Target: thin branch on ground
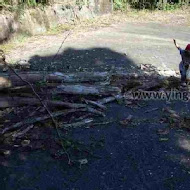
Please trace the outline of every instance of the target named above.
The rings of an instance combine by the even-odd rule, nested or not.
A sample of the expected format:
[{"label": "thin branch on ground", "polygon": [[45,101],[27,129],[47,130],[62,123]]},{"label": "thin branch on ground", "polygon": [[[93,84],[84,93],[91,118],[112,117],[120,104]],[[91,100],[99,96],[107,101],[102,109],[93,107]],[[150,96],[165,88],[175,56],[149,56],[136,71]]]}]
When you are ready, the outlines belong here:
[{"label": "thin branch on ground", "polygon": [[71,29],[64,39],[61,44],[57,52],[53,58],[52,58],[51,62],[53,62],[57,56],[64,43],[69,36],[70,36],[71,32]]},{"label": "thin branch on ground", "polygon": [[[4,60],[3,64],[19,78],[31,88],[34,94],[40,102],[45,109],[49,115],[55,127],[56,131],[61,143],[62,149],[63,147],[64,153],[67,155],[68,161],[69,166],[71,163],[70,156],[66,150],[62,141],[62,140],[61,136],[59,132],[57,123],[52,114],[46,105],[35,90],[32,84],[26,80],[23,79],[4,59]],[[62,44],[63,44],[65,40],[64,40]],[[68,34],[67,37],[69,36]]]}]

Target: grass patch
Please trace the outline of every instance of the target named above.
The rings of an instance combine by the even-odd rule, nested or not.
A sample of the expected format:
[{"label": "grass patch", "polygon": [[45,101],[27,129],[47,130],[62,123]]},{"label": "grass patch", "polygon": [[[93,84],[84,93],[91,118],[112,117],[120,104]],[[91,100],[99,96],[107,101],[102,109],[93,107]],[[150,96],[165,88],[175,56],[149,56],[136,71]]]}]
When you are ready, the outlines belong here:
[{"label": "grass patch", "polygon": [[3,44],[0,44],[0,49],[3,49],[6,53],[12,50],[25,44],[27,41],[27,40],[32,36],[24,33],[20,34],[16,34],[13,36],[11,38],[8,42],[4,42]]},{"label": "grass patch", "polygon": [[47,33],[44,34],[50,35],[54,35],[67,31],[71,30],[75,27],[74,26],[73,24],[59,24],[59,25],[48,30]]}]

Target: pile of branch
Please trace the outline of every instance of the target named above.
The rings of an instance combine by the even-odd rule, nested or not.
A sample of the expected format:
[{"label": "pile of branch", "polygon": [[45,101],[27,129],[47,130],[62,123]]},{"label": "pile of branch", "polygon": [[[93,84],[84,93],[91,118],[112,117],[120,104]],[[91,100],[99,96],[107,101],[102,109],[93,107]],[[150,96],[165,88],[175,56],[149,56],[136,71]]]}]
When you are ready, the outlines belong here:
[{"label": "pile of branch", "polygon": [[[107,72],[83,72],[67,74],[58,72],[49,73],[39,72],[21,72],[17,73],[13,70],[9,70],[9,73],[4,73],[0,75],[0,109],[10,108],[14,107],[33,106],[39,107],[44,105],[53,111],[57,109],[65,111],[66,108],[70,114],[69,109],[82,112],[88,112],[97,115],[104,116],[104,111],[106,108],[104,104],[115,100],[118,95],[121,95],[121,91],[127,92],[133,90],[149,90],[160,89],[165,85],[165,81],[160,79],[157,74],[149,76],[145,74],[138,74],[134,73],[130,74],[122,73],[117,73],[111,74]],[[39,121],[38,117],[37,119],[31,119],[34,121]],[[49,118],[43,116],[40,118]],[[56,117],[56,112],[53,116]],[[57,99],[53,97],[60,97]],[[32,125],[32,122],[28,123]]]},{"label": "pile of branch", "polygon": [[[87,73],[89,72],[84,72],[73,74],[66,74],[58,72],[49,73],[39,72],[21,72],[17,74],[20,76],[14,75],[16,74],[10,71],[7,75],[7,73],[1,73],[0,76],[0,90],[13,87],[23,86],[27,84],[23,81],[28,81],[29,83],[34,84],[39,83],[39,81],[49,83],[57,83],[55,84],[62,83],[91,83],[105,81],[109,78],[109,74],[106,72],[94,72]],[[19,79],[22,78],[23,80]]]},{"label": "pile of branch", "polygon": [[[106,108],[105,104],[119,99],[120,100],[127,97],[125,93],[131,92],[133,90],[158,90],[163,87],[166,88],[172,84],[176,85],[177,80],[170,80],[161,78],[159,74],[155,74],[155,72],[151,75],[144,73],[139,74],[135,73],[121,73],[117,72],[113,73],[103,72],[83,72],[66,74],[58,72],[17,72],[9,66],[5,65],[8,67],[8,73],[0,73],[0,114],[3,112],[7,113],[7,109],[9,110],[7,116],[11,113],[16,113],[16,119],[14,118],[8,122],[1,122],[0,135],[1,139],[10,139],[14,141],[16,139],[24,136],[33,130],[38,123],[40,123],[47,126],[49,121],[55,128],[60,139],[62,139],[58,130],[79,127],[86,125],[93,125],[95,116],[104,117]],[[10,117],[6,117],[6,114],[2,114],[2,121],[10,120]],[[63,150],[65,146],[61,143]],[[33,112],[28,112],[31,108]],[[68,153],[64,151],[66,155]]]},{"label": "pile of branch", "polygon": [[[110,74],[106,72],[94,72],[92,73],[84,72],[73,74],[66,74],[58,72],[51,73],[37,72],[16,72],[11,68],[8,73],[2,73],[0,79],[0,109],[2,110],[8,108],[22,109],[32,107],[38,109],[39,107],[44,108],[43,112],[36,111],[26,119],[8,125],[1,128],[0,135],[16,137],[22,135],[32,129],[34,124],[38,122],[43,122],[51,118],[53,122],[58,128],[56,118],[62,118],[67,115],[82,113],[89,113],[91,118],[92,115],[99,116],[105,116],[104,112],[106,108],[105,104],[116,100],[119,95],[120,97],[121,90],[119,87],[108,85],[110,80]],[[82,125],[83,121],[77,122]],[[84,119],[84,124],[87,122]],[[72,127],[72,124],[68,125]],[[68,121],[65,120],[64,123]]]}]

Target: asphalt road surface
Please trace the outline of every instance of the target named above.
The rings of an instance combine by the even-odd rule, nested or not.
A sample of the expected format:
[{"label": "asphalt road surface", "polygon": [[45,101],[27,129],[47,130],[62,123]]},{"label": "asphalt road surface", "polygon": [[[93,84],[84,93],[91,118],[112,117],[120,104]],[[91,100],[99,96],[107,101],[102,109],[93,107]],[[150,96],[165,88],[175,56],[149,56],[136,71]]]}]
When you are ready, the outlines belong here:
[{"label": "asphalt road surface", "polygon": [[[73,132],[73,138],[86,142],[91,138],[99,139],[104,138],[105,144],[102,148],[97,149],[95,152],[99,159],[89,160],[88,164],[81,167],[81,169],[66,168],[61,160],[55,160],[48,155],[50,154],[40,151],[25,155],[26,159],[16,154],[0,167],[0,182],[2,190],[113,190],[186,190],[190,189],[190,134],[187,130],[169,129],[168,133],[161,135],[157,133],[157,129],[163,129],[168,126],[160,121],[164,114],[163,108],[170,107],[180,113],[184,112],[189,113],[190,104],[180,101],[176,101],[169,103],[162,101],[147,101],[145,107],[140,107],[134,110],[123,105],[111,104],[107,110],[105,120],[114,120],[114,122],[105,126],[100,126],[90,129],[75,129]],[[26,59],[30,61],[34,70],[58,70],[68,72],[82,70],[109,70],[114,68],[123,69],[127,72],[136,69],[136,66],[142,63],[152,64],[160,68],[168,68],[177,69],[180,61],[180,57],[172,42],[173,38],[177,39],[182,48],[189,42],[189,28],[181,27],[169,26],[162,24],[144,23],[126,23],[70,36],[67,40],[53,64],[51,62],[63,39],[66,34],[44,37],[41,40],[32,42],[20,49],[12,52],[9,57],[13,60]],[[133,115],[136,124],[131,127],[124,127],[120,125],[118,121],[126,118],[129,114]],[[155,108],[155,111],[148,111]]]},{"label": "asphalt road surface", "polygon": [[[57,68],[68,72],[87,67],[88,69],[97,68],[102,70],[111,65],[117,67],[121,67],[121,65],[128,69],[131,62],[135,65],[144,64],[152,64],[157,67],[163,69],[168,68],[177,70],[181,58],[180,57],[179,53],[173,44],[173,38],[176,39],[180,46],[184,49],[189,42],[189,35],[190,27],[184,26],[169,26],[165,24],[149,23],[122,23],[124,24],[113,25],[106,28],[101,28],[97,30],[93,30],[86,32],[71,33],[71,34],[66,40],[59,52],[59,56],[53,59],[67,33],[61,34],[54,36],[33,37],[24,47],[19,48],[8,55],[11,61],[16,61],[25,59],[30,61],[34,65],[33,69],[38,69],[42,70],[47,67],[52,70]],[[56,62],[53,66],[49,63],[52,59]]]}]

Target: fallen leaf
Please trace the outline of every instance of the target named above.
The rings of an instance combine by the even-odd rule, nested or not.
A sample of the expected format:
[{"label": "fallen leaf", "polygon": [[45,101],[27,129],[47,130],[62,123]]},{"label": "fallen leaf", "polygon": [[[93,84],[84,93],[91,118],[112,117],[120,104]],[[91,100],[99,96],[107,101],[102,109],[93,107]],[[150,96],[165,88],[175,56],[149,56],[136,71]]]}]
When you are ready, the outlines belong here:
[{"label": "fallen leaf", "polygon": [[122,125],[126,125],[132,121],[133,116],[131,115],[129,115],[125,120],[118,122]]},{"label": "fallen leaf", "polygon": [[84,165],[88,163],[88,160],[86,159],[82,159],[78,160],[80,164],[80,165]]},{"label": "fallen leaf", "polygon": [[0,154],[4,156],[9,156],[11,153],[11,151],[9,150],[0,150]]},{"label": "fallen leaf", "polygon": [[164,142],[164,141],[168,141],[170,139],[166,138],[160,138],[159,141]]},{"label": "fallen leaf", "polygon": [[165,135],[169,134],[169,129],[158,129],[157,133],[160,135]]},{"label": "fallen leaf", "polygon": [[30,144],[30,140],[23,140],[21,143],[22,146],[25,147],[29,145]]}]

